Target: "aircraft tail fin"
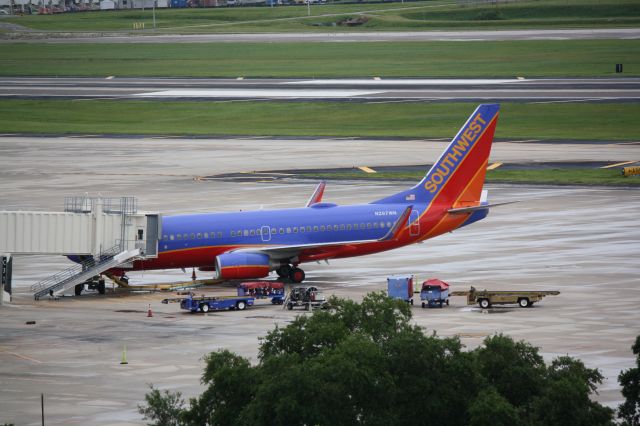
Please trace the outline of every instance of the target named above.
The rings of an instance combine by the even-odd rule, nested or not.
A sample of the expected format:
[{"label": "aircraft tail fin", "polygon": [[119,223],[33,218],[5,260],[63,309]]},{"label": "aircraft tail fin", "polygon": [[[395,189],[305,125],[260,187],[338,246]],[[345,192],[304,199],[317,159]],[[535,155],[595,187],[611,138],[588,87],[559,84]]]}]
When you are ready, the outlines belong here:
[{"label": "aircraft tail fin", "polygon": [[499,109],[499,104],[481,104],[470,116],[454,138],[425,176],[419,183],[410,189],[374,202],[375,204],[392,203],[431,203],[435,201],[448,206],[459,207],[478,204],[480,200],[487,166],[496,126]]}]

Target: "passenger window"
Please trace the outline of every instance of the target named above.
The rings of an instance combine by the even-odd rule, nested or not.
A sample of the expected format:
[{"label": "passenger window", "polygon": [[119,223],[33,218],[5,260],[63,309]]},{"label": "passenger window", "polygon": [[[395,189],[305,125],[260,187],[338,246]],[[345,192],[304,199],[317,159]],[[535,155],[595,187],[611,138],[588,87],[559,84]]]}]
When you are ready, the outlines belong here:
[{"label": "passenger window", "polygon": [[245,237],[249,236],[249,231],[245,229],[243,232],[243,234]]},{"label": "passenger window", "polygon": [[167,241],[168,240],[168,236],[167,235],[163,235],[163,241]]},{"label": "passenger window", "polygon": [[235,237],[235,231],[231,231],[230,235],[231,233],[231,237]]},{"label": "passenger window", "polygon": [[298,233],[298,227],[294,227],[293,229],[293,233]]},{"label": "passenger window", "polygon": [[176,234],[177,240],[181,240],[182,239],[182,235],[181,234],[177,234],[177,236]]},{"label": "passenger window", "polygon": [[209,238],[209,235],[206,231],[204,234],[204,238],[207,239]]},{"label": "passenger window", "polygon": [[183,234],[183,239],[186,240],[188,239],[188,234],[184,233],[186,234]]},{"label": "passenger window", "polygon": [[315,232],[318,232],[319,229],[318,226],[314,226],[313,229]]},{"label": "passenger window", "polygon": [[353,228],[355,229],[353,230],[357,230],[359,229],[359,225],[357,224],[358,223],[354,224]]},{"label": "passenger window", "polygon": [[236,234],[239,238],[240,237],[242,236],[242,230],[238,230]]},{"label": "passenger window", "polygon": [[195,239],[195,233],[191,233],[190,236],[191,239]]},{"label": "passenger window", "polygon": [[371,229],[372,228],[372,224],[371,223],[367,223],[366,227],[368,228],[366,229]]},{"label": "passenger window", "polygon": [[284,228],[280,228],[279,231],[280,234],[284,234]]},{"label": "passenger window", "polygon": [[271,234],[275,234],[277,233],[277,229],[275,228],[271,228]]},{"label": "passenger window", "polygon": [[301,233],[304,233],[305,232],[305,228],[306,227],[302,226],[299,228]]},{"label": "passenger window", "polygon": [[323,224],[320,228],[320,231],[324,232],[326,228],[325,227]]},{"label": "passenger window", "polygon": [[385,227],[385,223],[384,222],[380,222],[380,228],[384,228]]},{"label": "passenger window", "polygon": [[347,229],[349,232],[352,228],[352,225],[351,224],[347,224],[346,230]]},{"label": "passenger window", "polygon": [[198,233],[197,235],[197,239],[202,239],[202,233]]},{"label": "passenger window", "polygon": [[390,228],[392,227],[392,223],[391,222],[387,222],[387,227]]},{"label": "passenger window", "polygon": [[366,229],[366,225],[365,223],[361,223],[360,225],[360,229],[364,229],[362,230]]},{"label": "passenger window", "polygon": [[257,229],[256,232],[257,235],[262,235],[262,233],[261,229]]},{"label": "passenger window", "polygon": [[341,230],[345,230],[345,225],[343,224],[340,225],[340,230],[343,231]]},{"label": "passenger window", "polygon": [[306,229],[307,232],[311,232],[312,229],[311,226],[307,226]]},{"label": "passenger window", "polygon": [[217,235],[218,238],[222,238],[223,235],[222,232],[218,232]]},{"label": "passenger window", "polygon": [[170,234],[170,237],[169,237],[171,241],[173,241],[175,237],[174,238],[174,234]]},{"label": "passenger window", "polygon": [[250,236],[255,236],[255,230],[251,229],[253,230],[250,230]]},{"label": "passenger window", "polygon": [[292,230],[291,227],[287,227],[286,229],[286,233],[289,234],[293,231]]},{"label": "passenger window", "polygon": [[379,225],[378,222],[374,222],[373,224],[373,228],[376,229],[378,229]]}]

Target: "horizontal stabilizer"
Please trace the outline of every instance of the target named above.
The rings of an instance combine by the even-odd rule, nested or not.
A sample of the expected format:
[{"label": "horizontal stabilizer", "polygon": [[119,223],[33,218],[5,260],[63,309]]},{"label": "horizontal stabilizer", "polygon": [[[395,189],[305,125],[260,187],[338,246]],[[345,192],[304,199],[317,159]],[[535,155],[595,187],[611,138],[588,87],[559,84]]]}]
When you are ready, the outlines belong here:
[{"label": "horizontal stabilizer", "polygon": [[476,206],[456,208],[449,209],[447,213],[457,214],[472,213],[476,211],[489,209],[490,208],[520,202],[519,200],[517,201],[504,202],[502,203],[488,204]]}]

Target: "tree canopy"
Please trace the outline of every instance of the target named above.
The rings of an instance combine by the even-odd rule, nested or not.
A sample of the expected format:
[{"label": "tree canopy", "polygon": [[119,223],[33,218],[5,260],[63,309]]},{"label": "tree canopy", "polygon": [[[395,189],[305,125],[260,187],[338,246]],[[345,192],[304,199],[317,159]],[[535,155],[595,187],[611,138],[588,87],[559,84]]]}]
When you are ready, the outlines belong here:
[{"label": "tree canopy", "polygon": [[140,412],[154,425],[390,425],[440,424],[445,425],[612,425],[613,411],[590,399],[603,377],[596,369],[589,369],[580,361],[567,356],[559,357],[547,366],[535,346],[500,334],[487,337],[479,348],[467,352],[458,338],[441,338],[434,334],[427,335],[420,327],[411,324],[411,308],[406,303],[388,298],[382,293],[370,293],[361,303],[335,298],[330,301],[332,309],[298,317],[284,328],[276,327],[263,338],[259,350],[259,362],[254,366],[246,359],[223,349],[206,355],[206,368],[201,379],[207,390],[184,405],[179,393],[160,392],[154,388],[146,397],[146,405],[139,407]]}]

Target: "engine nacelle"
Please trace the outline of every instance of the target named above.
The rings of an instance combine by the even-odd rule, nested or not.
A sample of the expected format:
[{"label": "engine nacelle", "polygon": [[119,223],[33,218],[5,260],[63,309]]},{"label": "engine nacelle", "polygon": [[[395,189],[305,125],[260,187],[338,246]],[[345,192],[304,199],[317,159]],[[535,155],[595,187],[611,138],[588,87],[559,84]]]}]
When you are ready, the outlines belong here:
[{"label": "engine nacelle", "polygon": [[216,257],[216,268],[218,272],[218,278],[225,279],[245,279],[262,278],[267,276],[272,268],[271,267],[270,257],[268,255],[259,253],[247,253],[240,252],[236,253],[225,253]]}]

